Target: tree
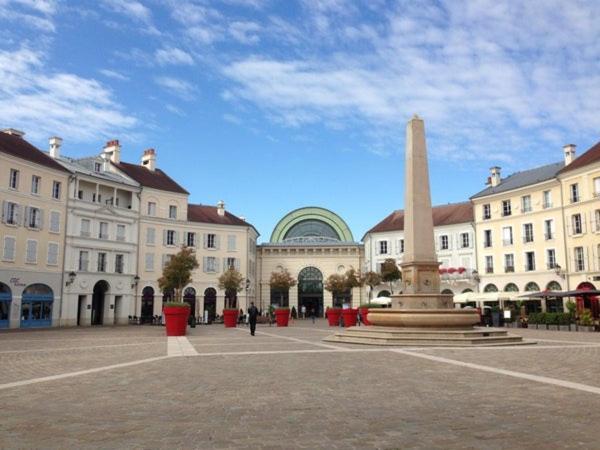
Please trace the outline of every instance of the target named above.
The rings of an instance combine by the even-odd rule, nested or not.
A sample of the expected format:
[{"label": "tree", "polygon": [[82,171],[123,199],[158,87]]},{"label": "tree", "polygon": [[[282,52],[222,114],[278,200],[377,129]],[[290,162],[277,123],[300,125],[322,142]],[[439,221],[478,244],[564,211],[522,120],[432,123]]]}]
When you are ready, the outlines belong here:
[{"label": "tree", "polygon": [[345,275],[335,274],[331,274],[326,280],[324,284],[325,289],[332,293],[334,300],[338,297],[344,294],[347,290],[347,281]]},{"label": "tree", "polygon": [[174,293],[174,302],[182,303],[183,288],[192,281],[191,275],[193,270],[199,267],[199,265],[192,248],[182,248],[167,264],[164,268],[162,276],[158,281],[159,287],[163,292],[172,290]]},{"label": "tree", "polygon": [[373,289],[380,284],[381,284],[382,280],[381,275],[376,272],[370,271],[365,274],[363,278],[364,280],[364,284],[368,285],[370,287],[369,294],[369,304],[371,299]]},{"label": "tree", "polygon": [[289,289],[297,284],[297,280],[293,278],[287,269],[271,273],[270,282],[269,282],[271,289],[276,290],[280,292],[280,305],[284,304],[283,303],[283,299],[284,293],[290,290]]},{"label": "tree", "polygon": [[362,287],[364,284],[364,279],[360,273],[355,268],[351,268],[346,271],[345,275],[346,291],[350,293],[350,297],[352,300],[352,289],[356,287]]},{"label": "tree", "polygon": [[388,258],[383,262],[381,269],[381,275],[382,281],[389,283],[391,292],[393,295],[393,282],[402,279],[401,273],[397,265],[396,261],[392,258]]},{"label": "tree", "polygon": [[222,274],[218,279],[218,285],[219,289],[225,290],[226,296],[226,302],[225,309],[231,308],[232,301],[231,296],[231,292],[236,294],[244,289],[244,279],[243,275],[232,267],[230,267],[227,271]]}]

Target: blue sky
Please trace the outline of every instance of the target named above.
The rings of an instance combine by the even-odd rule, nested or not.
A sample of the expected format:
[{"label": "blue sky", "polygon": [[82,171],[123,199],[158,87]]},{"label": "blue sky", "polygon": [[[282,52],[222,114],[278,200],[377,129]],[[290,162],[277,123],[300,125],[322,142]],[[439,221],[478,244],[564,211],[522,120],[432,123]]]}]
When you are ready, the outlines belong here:
[{"label": "blue sky", "polygon": [[288,211],[314,204],[334,210],[348,222],[356,239],[394,209],[403,208],[403,168],[405,123],[415,112],[425,119],[429,151],[433,203],[438,204],[465,200],[482,188],[490,166],[501,165],[503,175],[562,159],[562,145],[575,142],[580,154],[600,139],[600,4],[596,1],[467,1],[227,0],[100,0],[96,1],[0,0],[0,127],[22,128],[32,142],[45,150],[48,137],[56,134],[64,139],[64,154],[76,157],[98,152],[109,138],[121,140],[124,160],[137,162],[144,148],[156,148],[159,166],[191,192],[190,202],[214,204],[223,198],[229,210],[250,220],[267,240],[277,221]]}]

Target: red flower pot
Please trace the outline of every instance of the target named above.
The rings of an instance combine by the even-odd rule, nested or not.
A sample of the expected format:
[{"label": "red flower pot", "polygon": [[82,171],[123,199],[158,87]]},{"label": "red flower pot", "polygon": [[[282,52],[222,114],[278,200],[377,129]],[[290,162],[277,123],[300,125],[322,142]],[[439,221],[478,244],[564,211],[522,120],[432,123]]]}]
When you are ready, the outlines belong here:
[{"label": "red flower pot", "polygon": [[367,306],[362,306],[357,309],[359,309],[362,322],[365,325],[371,325],[371,324],[368,320],[368,313],[369,307]]},{"label": "red flower pot", "polygon": [[342,310],[341,308],[329,308],[327,311],[327,318],[329,326],[338,326],[339,324],[340,319]]},{"label": "red flower pot", "polygon": [[224,324],[226,328],[235,328],[237,323],[238,315],[239,313],[237,309],[224,309],[223,312]]},{"label": "red flower pot", "polygon": [[190,313],[190,309],[189,305],[185,304],[187,306],[165,306],[163,309],[163,314],[165,318],[167,336],[185,336],[187,327],[188,318]]},{"label": "red flower pot", "polygon": [[278,327],[286,327],[288,326],[290,310],[287,308],[277,308],[279,309],[275,309],[275,313],[276,321]]},{"label": "red flower pot", "polygon": [[342,315],[344,322],[344,327],[347,327],[356,326],[357,322],[357,319],[358,309],[347,308],[342,310]]}]

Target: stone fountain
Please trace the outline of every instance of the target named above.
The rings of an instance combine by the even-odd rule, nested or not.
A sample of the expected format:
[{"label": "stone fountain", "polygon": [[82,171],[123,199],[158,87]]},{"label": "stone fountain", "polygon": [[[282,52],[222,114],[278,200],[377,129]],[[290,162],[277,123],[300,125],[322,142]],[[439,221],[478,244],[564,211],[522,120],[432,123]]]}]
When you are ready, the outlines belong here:
[{"label": "stone fountain", "polygon": [[439,263],[435,251],[427,153],[423,120],[415,115],[407,124],[406,150],[404,235],[405,245],[404,259],[401,264],[402,274],[402,294],[392,295],[392,307],[388,309],[370,309],[368,319],[372,326],[351,327],[326,338],[325,341],[385,345],[430,345],[455,346],[522,344],[522,337],[510,336],[503,330],[477,329],[473,326],[479,322],[478,312],[473,309],[454,309],[453,296],[440,293]]}]

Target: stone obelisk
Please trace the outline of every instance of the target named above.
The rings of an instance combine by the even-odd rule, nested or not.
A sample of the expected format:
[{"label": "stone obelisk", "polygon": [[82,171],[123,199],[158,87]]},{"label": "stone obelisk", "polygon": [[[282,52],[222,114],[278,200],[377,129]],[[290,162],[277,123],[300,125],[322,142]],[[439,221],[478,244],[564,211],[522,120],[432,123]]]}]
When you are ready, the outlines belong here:
[{"label": "stone obelisk", "polygon": [[452,308],[452,295],[446,295],[440,294],[440,287],[439,264],[435,249],[427,153],[424,124],[423,120],[416,115],[407,123],[406,136],[404,237],[405,249],[402,265],[402,294],[392,296],[392,307],[402,309],[419,309],[426,308],[431,309]]}]

